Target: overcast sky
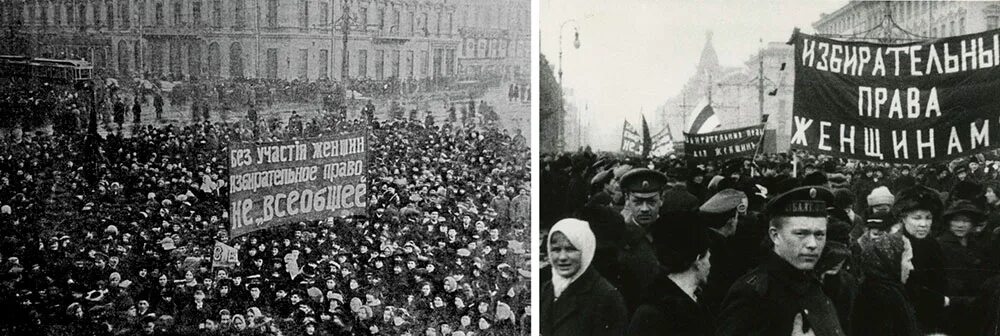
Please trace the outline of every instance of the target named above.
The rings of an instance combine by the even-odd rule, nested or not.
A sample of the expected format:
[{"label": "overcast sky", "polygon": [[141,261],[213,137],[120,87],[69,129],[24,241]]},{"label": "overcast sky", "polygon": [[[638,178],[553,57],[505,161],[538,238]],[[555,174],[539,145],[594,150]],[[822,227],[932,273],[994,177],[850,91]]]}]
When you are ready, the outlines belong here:
[{"label": "overcast sky", "polygon": [[540,29],[541,51],[548,59],[557,74],[560,25],[570,19],[578,22],[581,47],[573,50],[573,23],[566,24],[563,30],[563,85],[574,91],[570,102],[580,107],[589,106],[590,144],[601,150],[615,150],[619,144],[623,117],[634,123],[639,121],[640,109],[650,118],[653,110],[680,91],[684,84],[694,73],[709,29],[713,32],[713,43],[722,66],[741,66],[760,46],[759,41],[787,41],[796,26],[804,32],[813,32],[811,24],[819,19],[821,13],[830,13],[846,4],[847,0],[620,0],[540,0]]}]

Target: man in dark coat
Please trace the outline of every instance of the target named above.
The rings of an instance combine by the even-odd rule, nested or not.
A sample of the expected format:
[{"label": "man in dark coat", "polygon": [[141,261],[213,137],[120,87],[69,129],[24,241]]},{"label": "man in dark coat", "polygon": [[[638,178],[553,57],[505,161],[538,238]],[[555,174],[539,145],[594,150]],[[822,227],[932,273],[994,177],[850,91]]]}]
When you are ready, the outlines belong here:
[{"label": "man in dark coat", "polygon": [[707,226],[711,250],[712,273],[709,278],[700,297],[702,302],[712,313],[716,314],[728,290],[736,280],[748,269],[742,266],[741,260],[746,260],[746,254],[752,251],[737,251],[731,240],[739,225],[740,213],[746,210],[749,201],[745,193],[734,189],[724,189],[712,196],[698,209],[696,221]]},{"label": "man in dark coat", "polygon": [[157,120],[162,119],[163,109],[163,103],[164,105],[163,97],[159,94],[155,94],[154,97],[154,106]]},{"label": "man in dark coat", "polygon": [[650,288],[648,300],[637,309],[631,320],[628,330],[628,335],[710,335],[714,333],[713,318],[696,293],[697,289],[706,283],[712,266],[711,262],[710,239],[706,228],[691,218],[687,218],[670,227],[654,227],[658,259],[664,265]]},{"label": "man in dark coat", "polygon": [[774,246],[772,252],[764,263],[736,281],[724,301],[718,320],[717,335],[791,335],[798,321],[809,326],[814,335],[844,335],[834,305],[824,293],[820,283],[813,271],[825,245],[827,220],[827,204],[834,201],[833,193],[826,188],[807,186],[794,189],[773,199],[765,208],[765,212],[770,218],[769,237]]},{"label": "man in dark coat", "polygon": [[120,97],[117,97],[113,106],[114,114],[114,119],[115,123],[117,123],[119,127],[124,123],[125,119],[126,108],[124,103]]},{"label": "man in dark coat", "polygon": [[622,280],[621,291],[624,298],[629,312],[633,312],[641,302],[643,296],[648,294],[647,290],[653,281],[656,271],[660,266],[652,246],[653,241],[648,231],[658,220],[661,207],[663,203],[660,194],[668,179],[661,173],[647,168],[637,168],[625,174],[622,178],[620,184],[626,199],[625,207],[622,212],[625,222],[625,232],[622,250],[619,254],[619,262],[622,272]]}]

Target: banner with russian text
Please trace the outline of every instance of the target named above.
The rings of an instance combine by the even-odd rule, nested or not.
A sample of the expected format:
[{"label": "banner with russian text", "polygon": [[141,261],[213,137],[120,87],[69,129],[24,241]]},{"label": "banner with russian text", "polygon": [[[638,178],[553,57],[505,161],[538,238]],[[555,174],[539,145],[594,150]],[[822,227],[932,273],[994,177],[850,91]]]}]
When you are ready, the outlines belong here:
[{"label": "banner with russian text", "polygon": [[764,132],[764,124],[754,126],[697,134],[684,133],[685,137],[684,151],[688,160],[703,161],[724,160],[732,158],[752,156],[759,145]]},{"label": "banner with russian text", "polygon": [[796,32],[790,42],[794,47],[795,76],[791,147],[834,156],[893,163],[923,163],[953,159],[1000,148],[1000,81],[1000,30],[981,33],[895,45],[840,41]]},{"label": "banner with russian text", "polygon": [[241,143],[230,146],[230,236],[236,237],[250,232],[294,222],[325,219],[330,217],[363,214],[366,209],[367,138],[363,131],[345,134],[311,139],[262,143]]},{"label": "banner with russian text", "polygon": [[217,241],[215,243],[212,260],[213,264],[213,268],[218,267],[228,268],[235,267],[238,263],[238,250],[235,248],[221,242]]}]

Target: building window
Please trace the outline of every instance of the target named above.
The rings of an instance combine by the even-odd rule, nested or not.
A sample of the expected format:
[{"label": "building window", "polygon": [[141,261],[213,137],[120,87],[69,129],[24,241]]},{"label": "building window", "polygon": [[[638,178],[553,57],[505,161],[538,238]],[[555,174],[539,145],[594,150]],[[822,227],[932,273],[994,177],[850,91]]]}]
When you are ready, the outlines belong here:
[{"label": "building window", "polygon": [[400,71],[400,63],[399,65],[400,57],[400,50],[393,50],[391,58],[391,75],[393,79],[398,79],[400,74],[399,69]]},{"label": "building window", "polygon": [[266,78],[270,79],[274,79],[278,78],[278,49],[274,48],[269,48],[266,52],[266,61],[265,74]]},{"label": "building window", "polygon": [[[53,13],[54,25],[62,25],[62,13],[63,7],[58,5],[54,5],[53,9]],[[7,22],[6,17],[7,13],[5,8],[0,7],[3,12],[0,16],[0,22],[5,23]]]},{"label": "building window", "polygon": [[448,28],[447,33],[450,37],[452,33],[453,35],[453,14],[450,13],[448,14],[447,23],[448,21],[447,30]]},{"label": "building window", "polygon": [[359,16],[360,16],[359,20],[361,25],[360,30],[365,31],[367,31],[368,21],[368,17],[367,8],[363,7],[362,7],[359,12]]},{"label": "building window", "polygon": [[367,50],[359,50],[358,65],[358,77],[363,78],[367,77]]},{"label": "building window", "polygon": [[1000,21],[1000,16],[987,16],[986,20],[987,22],[987,30],[992,30],[997,28],[998,26],[998,21]]},{"label": "building window", "polygon": [[436,35],[439,36],[441,35],[442,21],[442,14],[439,12],[438,11],[436,18]]},{"label": "building window", "polygon": [[427,51],[421,51],[420,58],[419,63],[420,61],[420,69],[421,67],[420,73],[421,77],[425,77],[427,76],[429,59]]},{"label": "building window", "polygon": [[278,0],[267,0],[267,26],[271,28],[277,28],[277,6]]},{"label": "building window", "polygon": [[329,69],[328,64],[329,66],[329,52],[325,49],[321,49],[319,52],[319,78],[329,78],[329,72],[328,74]]},{"label": "building window", "polygon": [[74,11],[71,5],[67,4],[64,8],[64,10],[66,14],[66,24],[70,26],[74,25]]},{"label": "building window", "polygon": [[429,36],[430,31],[429,30],[429,15],[426,13],[422,13],[422,24],[418,24],[421,28],[421,36]]},{"label": "building window", "polygon": [[88,24],[87,23],[86,17],[87,19],[86,10],[86,5],[84,4],[79,4],[78,9],[79,25],[84,27]]},{"label": "building window", "polygon": [[406,68],[406,73],[411,80],[414,76],[414,51],[410,50],[412,51],[407,51],[406,62],[407,70]]},{"label": "building window", "polygon": [[454,74],[455,60],[456,50],[454,49],[448,49],[447,51],[446,70],[446,75],[450,77]]},{"label": "building window", "polygon": [[325,26],[329,25],[329,3],[325,2],[321,2],[320,4],[319,2],[320,10],[320,23]]},{"label": "building window", "polygon": [[299,49],[299,65],[298,78],[303,81],[308,81],[308,49]]},{"label": "building window", "polygon": [[965,19],[966,18],[962,17],[959,22],[959,34],[965,34],[966,30],[965,23]]},{"label": "building window", "polygon": [[245,13],[245,4],[243,0],[233,0],[231,4],[234,12],[234,23],[233,27],[236,29],[241,29],[246,26]]},{"label": "building window", "polygon": [[300,28],[305,29],[309,28],[309,20],[308,1],[300,0],[299,3],[299,24]]},{"label": "building window", "polygon": [[129,4],[129,1],[124,1],[119,5],[120,19],[124,28],[129,28],[131,24],[131,16]]},{"label": "building window", "polygon": [[410,36],[414,36],[416,31],[415,30],[415,13],[413,12],[409,12],[408,14],[409,18],[408,23],[408,32]]},{"label": "building window", "polygon": [[155,6],[155,21],[157,26],[162,26],[163,24],[164,17],[163,16],[163,4],[161,3],[156,3]]},{"label": "building window", "polygon": [[44,4],[40,6],[40,24],[43,25],[48,25],[48,12],[49,8],[48,5]]},{"label": "building window", "polygon": [[100,14],[100,7],[98,3],[94,3],[91,8],[91,12],[93,19],[94,25],[99,28],[102,24],[102,18]]},{"label": "building window", "polygon": [[393,27],[390,27],[390,30],[393,30],[396,35],[401,35],[400,32],[402,28],[400,25],[400,18],[401,14],[399,10],[398,9],[394,9],[393,11],[393,15],[392,20]]},{"label": "building window", "polygon": [[106,5],[106,11],[105,13],[108,27],[111,28],[115,28],[114,13],[115,13],[113,3],[109,1]]},{"label": "building window", "polygon": [[175,2],[173,8],[173,25],[176,26],[180,26],[183,24],[182,21],[182,4],[179,2]]},{"label": "building window", "polygon": [[138,5],[138,15],[139,25],[148,25],[147,19],[146,16],[146,9],[147,9],[145,0],[139,0]]},{"label": "building window", "polygon": [[379,30],[381,31],[385,31],[385,22],[386,24],[385,15],[385,10],[384,8],[380,8],[378,14],[378,20]]},{"label": "building window", "polygon": [[384,79],[384,50],[377,50],[375,55],[375,64],[376,80],[380,80]]},{"label": "building window", "polygon": [[201,1],[197,1],[192,3],[192,24],[195,26],[201,26],[202,20],[201,5]]},{"label": "building window", "polygon": [[214,27],[222,27],[222,0],[213,0],[212,17],[212,22]]}]

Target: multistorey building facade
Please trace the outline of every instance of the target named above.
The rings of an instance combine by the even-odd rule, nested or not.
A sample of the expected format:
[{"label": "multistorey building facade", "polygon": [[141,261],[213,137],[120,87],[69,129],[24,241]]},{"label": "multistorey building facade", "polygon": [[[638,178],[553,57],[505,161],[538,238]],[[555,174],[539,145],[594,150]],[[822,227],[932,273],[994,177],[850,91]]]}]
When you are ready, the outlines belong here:
[{"label": "multistorey building facade", "polygon": [[[938,38],[979,32],[998,28],[1000,24],[1000,3],[988,1],[852,1],[830,14],[824,14],[812,26],[818,34],[836,35],[841,39],[886,38],[890,40],[916,40],[924,38]],[[889,16],[899,29],[885,20]]]},{"label": "multistorey building facade", "polygon": [[459,53],[459,71],[463,77],[474,77],[486,74],[511,76],[515,75],[527,80],[530,76],[531,28],[531,0],[468,0],[456,3],[460,31],[461,45]]},{"label": "multistorey building facade", "polygon": [[[203,78],[261,78],[315,80],[326,78],[340,79],[345,77],[343,66],[346,58],[346,77],[353,79],[432,79],[457,77],[460,67],[463,29],[457,16],[457,10],[476,0],[455,1],[439,0],[23,0],[0,3],[0,24],[6,30],[16,30],[29,37],[28,53],[36,57],[80,57],[92,61],[97,69],[118,76],[144,74],[180,79]],[[527,27],[528,19],[517,21]],[[343,30],[345,19],[349,29]]]}]

